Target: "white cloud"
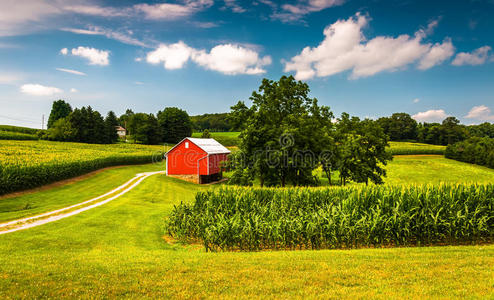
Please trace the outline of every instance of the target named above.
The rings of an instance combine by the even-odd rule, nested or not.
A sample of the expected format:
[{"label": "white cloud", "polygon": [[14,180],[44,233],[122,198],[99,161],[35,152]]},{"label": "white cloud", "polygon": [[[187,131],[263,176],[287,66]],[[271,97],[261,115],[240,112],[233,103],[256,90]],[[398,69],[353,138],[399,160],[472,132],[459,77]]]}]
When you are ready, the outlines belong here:
[{"label": "white cloud", "polygon": [[43,30],[59,28],[60,23],[66,23],[71,17],[71,15],[84,15],[105,18],[113,17],[130,18],[134,19],[139,18],[143,18],[155,20],[173,20],[179,18],[186,17],[205,9],[213,5],[213,0],[179,0],[178,3],[138,4],[124,7],[118,6],[106,7],[90,4],[85,0],[2,0],[0,3],[0,36],[10,36]]},{"label": "white cloud", "polygon": [[224,44],[215,46],[208,52],[205,50],[198,50],[188,46],[183,41],[173,44],[164,44],[155,50],[148,53],[146,59],[148,63],[155,64],[163,63],[165,69],[178,69],[183,68],[187,61],[191,60],[202,67],[229,75],[242,74],[261,74],[267,72],[262,68],[271,63],[271,58],[267,56],[261,58],[256,50],[239,45],[231,44]]},{"label": "white cloud", "polygon": [[68,49],[66,48],[64,48],[60,50],[60,53],[63,55],[67,55],[68,53]]},{"label": "white cloud", "polygon": [[316,48],[306,47],[289,61],[285,63],[285,72],[295,71],[297,79],[304,80],[316,77],[324,77],[351,70],[351,79],[369,76],[385,71],[392,72],[404,68],[408,65],[419,61],[419,68],[426,69],[438,64],[452,55],[453,47],[450,40],[446,39],[442,44],[422,43],[426,35],[426,30],[418,30],[413,37],[405,34],[395,37],[378,36],[370,40],[365,39],[362,29],[368,25],[368,17],[358,14],[346,20],[340,20],[325,28],[324,32],[325,38]]},{"label": "white cloud", "polygon": [[146,59],[148,63],[155,64],[163,63],[165,69],[170,69],[170,70],[182,68],[189,59],[192,54],[195,50],[184,43],[185,42],[180,41],[177,43],[168,45],[164,44],[160,45],[157,49],[148,53]]},{"label": "white cloud", "polygon": [[457,54],[455,58],[452,63],[452,65],[458,66],[467,65],[479,65],[483,64],[488,60],[491,47],[487,46],[484,46],[477,49],[470,53],[462,52]]},{"label": "white cloud", "polygon": [[450,39],[446,39],[441,43],[437,43],[432,46],[429,51],[420,61],[418,67],[419,69],[424,70],[431,68],[442,63],[446,60],[450,58],[454,55],[455,49]]},{"label": "white cloud", "polygon": [[424,112],[420,112],[412,116],[413,119],[420,122],[439,122],[443,120],[448,117],[444,110],[440,109],[441,110],[429,110]]},{"label": "white cloud", "polygon": [[62,68],[56,68],[56,70],[63,72],[64,72],[76,75],[85,76],[88,74],[75,70]]},{"label": "white cloud", "polygon": [[0,36],[7,36],[16,35],[20,33],[30,32],[35,30],[39,27],[39,23],[48,18],[61,13],[62,12],[56,3],[60,1],[35,0],[24,0],[20,1],[16,0],[2,0],[0,3]]},{"label": "white cloud", "polygon": [[95,5],[70,5],[62,8],[66,11],[75,13],[79,14],[96,16],[107,17],[125,17],[130,15],[131,11],[129,8],[124,8],[122,9],[110,7],[103,7]]},{"label": "white cloud", "polygon": [[494,116],[491,111],[490,108],[484,105],[479,105],[481,106],[474,106],[465,117],[465,118],[481,120],[482,121],[492,121],[494,120]]},{"label": "white cloud", "polygon": [[262,68],[265,66],[271,64],[271,58],[268,56],[261,58],[256,51],[238,45],[228,44],[224,44],[222,45],[218,45],[211,49],[209,53],[203,50],[201,50],[195,53],[192,58],[196,63],[208,69],[231,75],[240,74],[261,74],[267,72]]},{"label": "white cloud", "polygon": [[76,93],[79,91],[77,89],[73,88],[71,88],[70,91],[72,93]]},{"label": "white cloud", "polygon": [[302,0],[295,4],[285,4],[281,5],[281,11],[277,11],[277,7],[275,6],[273,2],[267,1],[263,2],[263,3],[272,7],[276,11],[272,14],[272,18],[281,20],[283,22],[291,22],[299,20],[309,13],[316,12],[332,7],[342,5],[346,0]]},{"label": "white cloud", "polygon": [[227,8],[231,9],[233,12],[238,13],[243,13],[247,11],[246,9],[239,5],[236,1],[237,0],[224,0],[225,6]]},{"label": "white cloud", "polygon": [[189,0],[184,2],[184,4],[167,3],[151,4],[140,4],[134,5],[133,9],[136,11],[144,14],[145,18],[153,20],[171,20],[183,17],[186,17],[209,7],[213,5],[213,0],[199,0],[193,1]]},{"label": "white cloud", "polygon": [[126,44],[150,48],[153,46],[150,44],[156,44],[154,41],[151,43],[144,42],[135,38],[131,36],[131,34],[120,32],[115,31],[108,29],[96,26],[89,26],[89,29],[66,28],[62,28],[61,30],[78,34],[93,35],[97,35],[104,36],[107,38],[119,41]]},{"label": "white cloud", "polygon": [[25,84],[20,87],[21,92],[29,95],[38,96],[50,96],[64,92],[60,89],[55,87],[44,86],[39,84]]},{"label": "white cloud", "polygon": [[134,84],[139,85],[144,85],[144,83],[139,81],[135,81]]},{"label": "white cloud", "polygon": [[419,103],[420,101],[420,99],[419,98],[415,98],[414,100],[413,98],[413,103]]},{"label": "white cloud", "polygon": [[109,56],[110,52],[106,50],[101,50],[93,48],[79,46],[81,47],[71,49],[71,54],[75,56],[79,56],[84,58],[88,60],[90,65],[98,65],[105,66],[109,65]]}]

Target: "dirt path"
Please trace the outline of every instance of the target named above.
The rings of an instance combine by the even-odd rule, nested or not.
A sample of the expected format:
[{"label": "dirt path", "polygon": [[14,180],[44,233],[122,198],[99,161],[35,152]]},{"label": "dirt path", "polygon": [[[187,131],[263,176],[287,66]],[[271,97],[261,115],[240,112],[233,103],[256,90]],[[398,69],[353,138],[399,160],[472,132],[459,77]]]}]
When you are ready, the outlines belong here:
[{"label": "dirt path", "polygon": [[[80,203],[56,210],[27,218],[19,219],[0,224],[0,235],[42,225],[72,216],[107,203],[123,195],[141,183],[145,179],[150,176],[157,174],[163,174],[166,172],[160,171],[156,172],[149,172],[136,174],[136,176],[122,185],[105,194]],[[109,198],[105,197],[112,196]]]}]

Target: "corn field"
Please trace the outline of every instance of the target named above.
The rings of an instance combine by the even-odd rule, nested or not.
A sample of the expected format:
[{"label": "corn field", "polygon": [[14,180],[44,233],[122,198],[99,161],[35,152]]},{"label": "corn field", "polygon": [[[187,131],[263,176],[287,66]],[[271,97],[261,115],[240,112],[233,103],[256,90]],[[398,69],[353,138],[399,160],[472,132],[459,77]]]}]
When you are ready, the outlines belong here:
[{"label": "corn field", "polygon": [[494,185],[392,186],[372,186],[325,188],[294,188],[284,189],[224,187],[197,194],[193,204],[182,203],[175,207],[165,222],[165,232],[178,240],[186,242],[201,242],[207,250],[231,250],[294,249],[347,248],[416,245],[472,243],[492,240],[494,236]]},{"label": "corn field", "polygon": [[161,159],[164,150],[162,146],[130,145],[126,144],[102,145],[40,141],[14,141],[0,140],[0,194],[31,188],[56,181],[73,177],[106,167],[118,165],[148,163]]}]

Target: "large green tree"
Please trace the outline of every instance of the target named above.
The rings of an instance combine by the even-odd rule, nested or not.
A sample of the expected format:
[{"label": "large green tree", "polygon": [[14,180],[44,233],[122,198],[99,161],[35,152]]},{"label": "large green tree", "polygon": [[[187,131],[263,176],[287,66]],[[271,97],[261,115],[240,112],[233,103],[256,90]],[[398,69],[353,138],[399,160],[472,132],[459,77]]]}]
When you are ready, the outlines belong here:
[{"label": "large green tree", "polygon": [[158,121],[153,114],[137,113],[131,115],[127,123],[129,128],[129,132],[133,139],[134,139],[134,143],[153,144],[158,144],[161,140],[160,127],[159,129]]},{"label": "large green tree", "polygon": [[318,166],[319,154],[323,151],[322,140],[331,126],[331,119],[332,115],[328,107],[318,105],[317,100],[308,96],[310,90],[307,84],[296,80],[291,76],[282,76],[279,81],[263,80],[258,92],[254,91],[251,96],[252,106],[247,110],[244,105],[237,105],[233,107],[232,115],[245,116],[245,127],[240,136],[241,144],[235,158],[240,162],[235,173],[243,178],[239,180],[234,177],[234,181],[241,181],[247,176],[259,178],[261,185],[276,186],[276,185],[285,186],[288,182],[297,185],[307,185],[315,183],[311,172]]},{"label": "large green tree", "polygon": [[411,140],[416,140],[418,135],[418,124],[409,114],[405,113],[395,113],[390,117],[383,117],[378,119],[377,122],[382,128],[392,141]]},{"label": "large green tree", "polygon": [[186,111],[175,107],[166,107],[163,111],[159,111],[157,115],[158,123],[162,132],[163,142],[170,143],[176,143],[180,141],[186,137],[190,137],[192,134],[192,124],[190,120],[189,116]]},{"label": "large green tree", "polygon": [[60,99],[60,100],[55,101],[53,102],[51,111],[47,124],[47,128],[51,128],[55,123],[56,121],[60,119],[65,118],[72,112],[72,108],[69,103],[65,102],[65,101]]}]

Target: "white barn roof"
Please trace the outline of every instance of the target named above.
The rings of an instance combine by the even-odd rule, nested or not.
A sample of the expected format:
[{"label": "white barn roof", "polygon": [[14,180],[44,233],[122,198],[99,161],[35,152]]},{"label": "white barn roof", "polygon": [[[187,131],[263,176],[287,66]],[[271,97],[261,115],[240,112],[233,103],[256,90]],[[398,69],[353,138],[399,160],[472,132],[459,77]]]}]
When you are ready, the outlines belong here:
[{"label": "white barn roof", "polygon": [[188,140],[193,143],[204,151],[208,154],[228,154],[232,152],[214,139],[210,138],[209,139],[203,138],[193,138],[187,137],[178,143],[168,151],[165,155],[165,156],[169,153],[176,147],[186,140]]},{"label": "white barn roof", "polygon": [[201,138],[186,138],[192,142],[207,153],[210,154],[219,154],[230,153],[230,150],[225,147],[214,139],[210,138],[209,139]]}]

